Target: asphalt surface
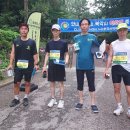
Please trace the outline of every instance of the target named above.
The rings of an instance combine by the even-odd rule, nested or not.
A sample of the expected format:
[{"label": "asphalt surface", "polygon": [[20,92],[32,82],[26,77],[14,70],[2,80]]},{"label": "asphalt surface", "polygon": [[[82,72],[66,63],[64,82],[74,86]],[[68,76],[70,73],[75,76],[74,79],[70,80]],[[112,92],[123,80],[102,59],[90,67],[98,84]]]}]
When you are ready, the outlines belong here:
[{"label": "asphalt surface", "polygon": [[[46,79],[43,79],[41,73],[37,73],[32,81],[34,83],[40,85],[38,89],[30,93],[29,99],[31,104],[27,107],[23,107],[22,101],[24,94],[22,91],[20,94],[21,104],[14,108],[9,107],[10,102],[13,98],[13,92],[12,90],[13,84],[10,84],[4,87],[0,88],[0,130],[130,130],[130,119],[128,119],[126,115],[127,109],[126,95],[123,84],[122,87],[122,101],[125,111],[121,116],[114,116],[113,111],[116,107],[113,92],[113,88],[112,84],[111,79],[103,79],[103,73],[104,69],[101,63],[99,61],[96,68],[96,91],[97,103],[100,112],[97,114],[92,113],[90,107],[90,97],[88,91],[87,83],[85,78],[84,93],[84,104],[83,109],[79,111],[75,110],[75,105],[78,101],[78,96],[76,86],[77,88],[76,81],[75,68],[70,69],[66,68],[67,80],[65,83],[65,95],[64,97],[65,105],[64,109],[58,109],[56,104],[53,108],[48,108],[47,105],[50,99],[50,91],[49,84]],[[56,85],[56,95],[57,101],[59,98],[59,93],[58,82]]]}]

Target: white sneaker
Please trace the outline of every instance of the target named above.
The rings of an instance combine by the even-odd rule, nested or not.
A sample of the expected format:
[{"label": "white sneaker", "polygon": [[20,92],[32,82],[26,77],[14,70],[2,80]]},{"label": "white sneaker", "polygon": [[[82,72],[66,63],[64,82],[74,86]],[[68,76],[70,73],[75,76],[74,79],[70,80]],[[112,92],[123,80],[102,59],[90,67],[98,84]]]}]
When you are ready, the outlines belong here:
[{"label": "white sneaker", "polygon": [[64,108],[64,100],[59,100],[58,106],[56,107],[60,108]]},{"label": "white sneaker", "polygon": [[128,108],[127,115],[128,118],[130,118],[130,108]]},{"label": "white sneaker", "polygon": [[57,103],[55,98],[52,98],[49,103],[48,106],[49,107],[54,107],[52,106],[57,104]]},{"label": "white sneaker", "polygon": [[120,106],[118,106],[116,110],[114,110],[113,114],[118,116],[122,113],[123,113],[124,110],[121,104]]}]

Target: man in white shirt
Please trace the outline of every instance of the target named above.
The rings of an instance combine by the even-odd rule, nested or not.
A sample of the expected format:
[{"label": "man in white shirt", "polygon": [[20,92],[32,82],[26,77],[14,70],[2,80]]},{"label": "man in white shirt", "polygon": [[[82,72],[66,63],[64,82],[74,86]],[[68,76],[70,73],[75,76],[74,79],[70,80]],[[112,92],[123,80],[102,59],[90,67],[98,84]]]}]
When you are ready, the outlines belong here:
[{"label": "man in white shirt", "polygon": [[112,62],[112,78],[114,89],[114,94],[117,104],[117,109],[115,109],[113,113],[116,115],[120,115],[124,110],[121,101],[121,92],[120,94],[121,86],[121,79],[123,79],[123,83],[124,82],[127,95],[128,108],[127,115],[130,119],[130,39],[127,39],[128,27],[126,23],[119,23],[117,27],[117,32],[119,39],[116,40],[111,43],[110,47],[110,51],[106,68],[104,74],[105,77],[107,73],[108,75],[108,70]]}]

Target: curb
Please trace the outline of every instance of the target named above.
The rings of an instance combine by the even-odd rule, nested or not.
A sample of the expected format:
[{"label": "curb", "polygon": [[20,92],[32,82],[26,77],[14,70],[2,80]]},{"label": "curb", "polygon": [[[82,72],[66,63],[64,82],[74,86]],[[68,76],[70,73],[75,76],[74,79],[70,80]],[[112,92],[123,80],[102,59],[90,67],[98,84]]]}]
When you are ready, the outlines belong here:
[{"label": "curb", "polygon": [[[0,88],[1,88],[12,83],[13,83],[14,79],[14,76],[10,77],[1,81],[0,82]],[[40,73],[42,71],[39,70],[35,73]]]},{"label": "curb", "polygon": [[4,80],[3,79],[0,83],[0,88],[1,88],[12,83],[13,83],[14,78],[13,77],[9,77],[11,78],[8,78]]}]

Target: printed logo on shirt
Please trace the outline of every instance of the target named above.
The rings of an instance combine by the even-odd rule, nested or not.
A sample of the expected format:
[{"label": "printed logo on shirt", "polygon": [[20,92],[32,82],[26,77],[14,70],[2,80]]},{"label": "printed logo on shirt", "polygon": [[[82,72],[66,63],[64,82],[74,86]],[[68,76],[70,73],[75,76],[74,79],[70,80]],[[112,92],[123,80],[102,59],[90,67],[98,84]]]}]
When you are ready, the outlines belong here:
[{"label": "printed logo on shirt", "polygon": [[113,57],[113,63],[118,64],[127,64],[128,59],[127,52],[117,52]]},{"label": "printed logo on shirt", "polygon": [[25,49],[30,50],[30,46],[26,46],[28,47]]},{"label": "printed logo on shirt", "polygon": [[88,43],[89,42],[93,41],[93,39],[91,38],[87,38]]}]

